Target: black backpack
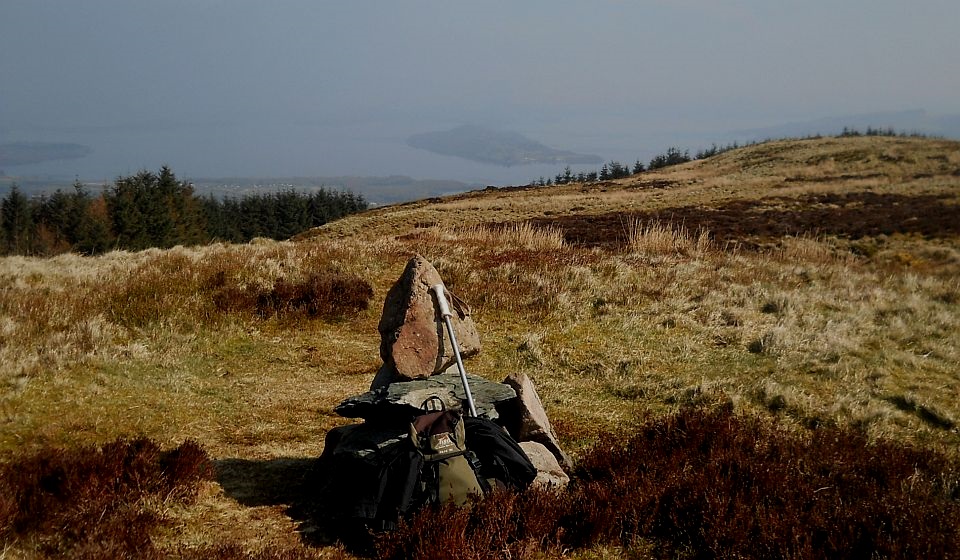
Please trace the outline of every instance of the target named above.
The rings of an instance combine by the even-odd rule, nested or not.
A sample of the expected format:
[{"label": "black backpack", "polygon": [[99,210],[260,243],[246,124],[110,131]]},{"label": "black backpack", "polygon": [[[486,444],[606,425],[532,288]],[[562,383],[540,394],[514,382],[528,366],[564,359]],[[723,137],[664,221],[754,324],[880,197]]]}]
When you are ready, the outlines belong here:
[{"label": "black backpack", "polygon": [[491,420],[480,417],[465,417],[464,420],[468,449],[475,454],[480,464],[479,473],[494,487],[518,490],[525,490],[533,481],[537,474],[537,470],[519,445],[506,430]]},{"label": "black backpack", "polygon": [[365,448],[362,461],[354,454],[331,453],[332,469],[329,481],[333,494],[330,498],[339,503],[344,514],[374,530],[394,529],[398,520],[415,512],[427,505],[451,501],[461,505],[469,501],[471,496],[481,496],[495,488],[526,489],[536,476],[536,470],[518,445],[502,427],[487,419],[461,416],[459,411],[446,410],[423,414],[413,418],[405,435],[396,423],[379,424],[371,423],[351,426],[337,444]]}]

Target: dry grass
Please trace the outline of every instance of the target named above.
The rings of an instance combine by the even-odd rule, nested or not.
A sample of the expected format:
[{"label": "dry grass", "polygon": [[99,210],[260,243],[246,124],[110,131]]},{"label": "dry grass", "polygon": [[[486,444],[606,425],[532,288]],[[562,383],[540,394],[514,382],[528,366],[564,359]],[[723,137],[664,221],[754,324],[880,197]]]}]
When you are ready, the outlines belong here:
[{"label": "dry grass", "polygon": [[[577,214],[586,221],[605,213],[699,205],[706,209],[735,200],[765,200],[816,193],[887,192],[904,195],[935,194],[949,207],[960,204],[960,150],[956,143],[895,138],[853,138],[771,143],[612,183],[479,193],[370,211],[329,225],[295,242],[257,241],[251,244],[46,259],[11,257],[0,260],[0,453],[3,462],[50,445],[102,444],[120,437],[147,436],[166,446],[193,438],[223,467],[195,504],[179,506],[170,514],[179,532],[162,537],[176,542],[212,544],[218,538],[243,543],[246,550],[294,550],[321,530],[294,516],[282,480],[307,475],[300,467],[321,452],[326,431],[345,422],[331,413],[341,398],[365,390],[379,365],[377,324],[382,297],[415,251],[434,263],[450,288],[471,305],[485,348],[467,367],[496,381],[517,370],[535,380],[556,429],[575,457],[592,448],[599,432],[629,428],[639,414],[663,415],[722,396],[740,413],[777,419],[784,429],[800,432],[819,426],[846,428],[957,454],[960,417],[960,238],[898,234],[853,239],[810,231],[746,247],[712,242],[708,231],[692,231],[670,220],[636,223],[625,217],[619,226],[628,242],[592,248],[571,242],[563,229],[532,226],[528,219]],[[322,294],[325,274],[348,281],[368,303],[317,314],[293,303],[297,294]],[[616,556],[617,550],[599,544],[582,557]],[[293,294],[264,313],[255,303]]]},{"label": "dry grass", "polygon": [[565,240],[561,231],[554,227],[538,228],[527,222],[496,226],[480,225],[459,226],[453,227],[436,224],[416,232],[407,238],[427,243],[449,244],[450,241],[455,241],[459,244],[466,244],[491,247],[505,247],[514,248],[518,247],[531,251],[550,251],[564,249]]},{"label": "dry grass", "polygon": [[630,250],[639,253],[654,255],[669,255],[674,254],[703,256],[712,248],[709,232],[702,229],[692,235],[684,226],[675,226],[657,221],[645,224],[638,220],[631,222],[627,237],[627,244]]}]

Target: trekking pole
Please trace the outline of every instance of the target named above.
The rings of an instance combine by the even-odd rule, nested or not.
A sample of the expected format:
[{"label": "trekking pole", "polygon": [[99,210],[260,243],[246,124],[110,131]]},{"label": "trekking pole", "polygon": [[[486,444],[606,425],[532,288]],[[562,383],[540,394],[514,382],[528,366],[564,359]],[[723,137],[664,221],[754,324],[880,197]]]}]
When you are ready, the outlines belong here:
[{"label": "trekking pole", "polygon": [[455,334],[452,321],[452,314],[449,308],[445,294],[445,289],[443,284],[436,284],[430,289],[436,294],[441,315],[445,321],[463,386],[467,402],[470,415],[474,417],[478,416],[475,405],[468,382],[465,368],[463,364]]}]

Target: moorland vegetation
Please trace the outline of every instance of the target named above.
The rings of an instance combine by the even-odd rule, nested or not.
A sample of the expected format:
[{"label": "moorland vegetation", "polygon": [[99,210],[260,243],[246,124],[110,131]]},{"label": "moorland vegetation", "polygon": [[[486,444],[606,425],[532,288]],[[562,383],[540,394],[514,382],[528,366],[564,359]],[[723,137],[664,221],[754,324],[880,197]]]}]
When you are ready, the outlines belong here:
[{"label": "moorland vegetation", "polygon": [[[3,466],[0,536],[10,557],[336,558],[368,553],[386,557],[535,558],[685,558],[958,557],[960,534],[960,379],[960,144],[948,140],[870,135],[766,142],[615,180],[487,190],[360,212],[287,240],[45,257],[8,256],[0,260],[0,460]],[[453,292],[470,303],[485,348],[466,367],[495,381],[517,371],[533,377],[555,428],[578,464],[568,491],[496,496],[466,510],[428,510],[397,532],[363,543],[345,542],[309,492],[323,474],[316,464],[327,430],[346,422],[331,411],[342,398],[365,390],[379,365],[377,324],[382,298],[413,252],[430,259]]]}]

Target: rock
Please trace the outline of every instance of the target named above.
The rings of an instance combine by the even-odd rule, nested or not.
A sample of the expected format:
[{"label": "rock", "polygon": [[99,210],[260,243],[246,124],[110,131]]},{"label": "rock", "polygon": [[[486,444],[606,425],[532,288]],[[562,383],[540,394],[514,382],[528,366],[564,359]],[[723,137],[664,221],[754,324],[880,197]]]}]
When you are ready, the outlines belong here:
[{"label": "rock", "polygon": [[543,445],[537,442],[528,441],[518,443],[537,470],[537,475],[532,484],[533,486],[546,489],[566,487],[570,480],[568,475],[562,469],[553,453]]},{"label": "rock", "polygon": [[[401,276],[387,294],[378,328],[381,335],[380,353],[384,363],[392,367],[393,378],[382,377],[379,383],[420,379],[442,372],[455,362],[452,345],[447,334],[445,323],[439,313],[434,293],[429,289],[434,285],[443,283],[436,269],[423,257],[416,255],[407,264]],[[480,349],[479,336],[466,304],[447,291],[453,313],[452,322],[462,357],[466,358],[477,354]]]},{"label": "rock", "polygon": [[525,374],[521,373],[508,375],[503,383],[510,386],[516,391],[518,398],[501,406],[502,423],[516,440],[520,442],[528,441],[537,442],[543,445],[553,453],[559,463],[566,469],[572,469],[572,461],[559,445],[558,439],[551,425],[532,380]]},{"label": "rock", "polygon": [[[433,397],[440,399],[447,409],[466,409],[466,395],[463,389],[459,373],[447,372],[423,379],[390,383],[344,400],[334,409],[337,414],[349,418],[384,419],[408,417],[423,412],[422,406],[424,402]],[[497,407],[508,401],[516,399],[516,393],[512,387],[504,384],[492,382],[478,376],[468,374],[468,381],[479,416],[495,420],[498,416]]]},{"label": "rock", "polygon": [[378,388],[383,387],[399,380],[397,378],[397,374],[395,366],[389,362],[385,362],[379,369],[372,382],[371,383],[370,390],[374,390]]}]

